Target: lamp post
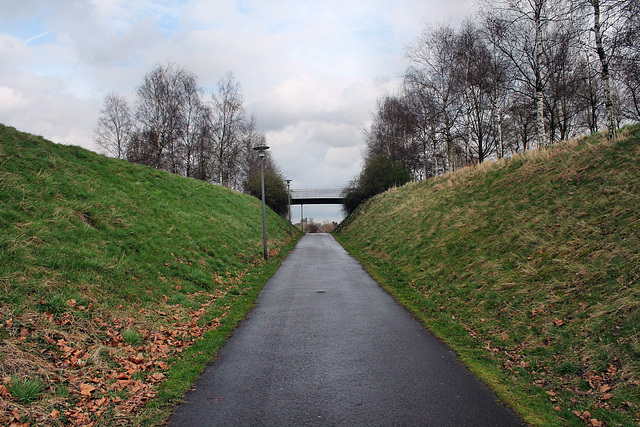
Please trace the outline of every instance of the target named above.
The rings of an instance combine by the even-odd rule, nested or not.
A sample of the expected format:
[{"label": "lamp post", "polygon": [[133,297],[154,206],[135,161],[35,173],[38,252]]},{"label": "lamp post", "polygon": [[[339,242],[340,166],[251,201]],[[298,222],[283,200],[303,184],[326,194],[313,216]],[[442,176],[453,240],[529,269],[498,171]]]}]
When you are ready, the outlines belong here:
[{"label": "lamp post", "polygon": [[288,212],[289,230],[289,234],[292,235],[291,222],[291,197],[290,184],[292,180],[291,179],[287,179],[286,181],[287,185],[288,197]]},{"label": "lamp post", "polygon": [[264,259],[267,260],[268,259],[267,246],[266,218],[265,203],[265,196],[264,173],[264,163],[265,151],[270,147],[265,145],[257,146],[252,148],[257,151],[260,159],[261,165],[261,179],[262,201],[262,210],[263,232],[263,239]]}]

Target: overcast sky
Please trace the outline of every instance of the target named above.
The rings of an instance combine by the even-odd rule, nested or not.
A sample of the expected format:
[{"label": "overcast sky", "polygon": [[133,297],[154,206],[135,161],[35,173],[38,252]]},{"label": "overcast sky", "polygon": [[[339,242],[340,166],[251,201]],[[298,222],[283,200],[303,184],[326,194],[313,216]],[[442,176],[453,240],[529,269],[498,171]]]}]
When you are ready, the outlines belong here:
[{"label": "overcast sky", "polygon": [[[98,152],[93,142],[93,133],[103,98],[107,92],[114,91],[134,102],[136,87],[153,67],[171,62],[195,72],[208,94],[215,90],[217,81],[230,70],[241,85],[247,111],[256,115],[258,129],[265,134],[273,156],[295,189],[342,187],[361,170],[362,130],[371,121],[378,97],[397,88],[406,63],[404,57],[405,48],[430,23],[458,23],[473,12],[474,0],[31,0],[0,0],[0,122],[60,143],[78,145]],[[340,219],[339,206],[307,206],[303,215],[317,220]],[[300,210],[299,206],[293,210],[293,220],[299,220]]]}]

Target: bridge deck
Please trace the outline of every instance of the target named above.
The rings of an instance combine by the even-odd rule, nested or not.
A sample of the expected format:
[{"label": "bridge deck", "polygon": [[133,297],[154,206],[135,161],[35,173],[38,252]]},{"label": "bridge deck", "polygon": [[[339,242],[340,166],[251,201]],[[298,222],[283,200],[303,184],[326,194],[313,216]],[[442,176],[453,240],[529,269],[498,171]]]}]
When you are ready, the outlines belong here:
[{"label": "bridge deck", "polygon": [[291,204],[294,205],[328,204],[342,204],[343,200],[342,193],[343,189],[339,188],[326,188],[324,189],[311,189],[291,190]]}]

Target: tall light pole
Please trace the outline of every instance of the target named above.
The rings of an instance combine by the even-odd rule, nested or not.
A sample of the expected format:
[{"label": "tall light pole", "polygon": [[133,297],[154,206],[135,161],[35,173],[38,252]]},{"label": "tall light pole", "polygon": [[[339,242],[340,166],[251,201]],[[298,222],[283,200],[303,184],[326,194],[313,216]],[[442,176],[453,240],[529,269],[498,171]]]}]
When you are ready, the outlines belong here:
[{"label": "tall light pole", "polygon": [[287,179],[286,181],[287,185],[288,197],[288,212],[289,230],[289,234],[292,235],[291,222],[291,197],[290,184],[292,180],[291,179]]},{"label": "tall light pole", "polygon": [[252,148],[257,151],[260,159],[261,165],[261,178],[262,200],[262,210],[263,232],[263,239],[264,259],[267,260],[268,259],[267,244],[266,220],[265,199],[264,171],[264,163],[265,151],[270,147],[265,145],[257,146]]}]

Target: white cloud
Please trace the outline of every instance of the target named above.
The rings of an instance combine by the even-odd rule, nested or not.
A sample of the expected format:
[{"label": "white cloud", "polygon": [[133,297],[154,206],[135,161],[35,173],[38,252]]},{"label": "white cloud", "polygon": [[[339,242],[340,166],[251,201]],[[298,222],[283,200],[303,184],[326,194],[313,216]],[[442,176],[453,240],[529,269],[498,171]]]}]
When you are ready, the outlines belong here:
[{"label": "white cloud", "polygon": [[15,67],[15,64],[27,60],[29,56],[28,48],[20,39],[12,35],[4,33],[5,34],[0,34],[0,64],[2,64],[5,69]]},{"label": "white cloud", "polygon": [[460,22],[474,3],[470,0],[326,0],[322,1],[280,0],[86,0],[69,1],[29,0],[14,1],[0,0],[4,9],[0,17],[0,63],[4,70],[0,77],[0,122],[62,142],[95,149],[92,139],[96,120],[104,95],[111,90],[132,98],[145,73],[158,64],[173,62],[194,72],[210,93],[218,81],[230,69],[242,86],[248,111],[256,114],[259,128],[265,132],[274,157],[296,187],[332,187],[346,184],[359,170],[363,127],[370,122],[378,97],[396,89],[403,67],[404,47],[418,35],[427,22]]},{"label": "white cloud", "polygon": [[12,88],[0,86],[0,113],[4,113],[18,109],[25,105],[26,103],[23,97],[14,90]]},{"label": "white cloud", "polygon": [[359,147],[355,146],[348,146],[344,147],[332,147],[328,149],[324,159],[327,165],[333,167],[338,168],[342,168],[349,167],[353,166],[353,159],[360,155]]}]

